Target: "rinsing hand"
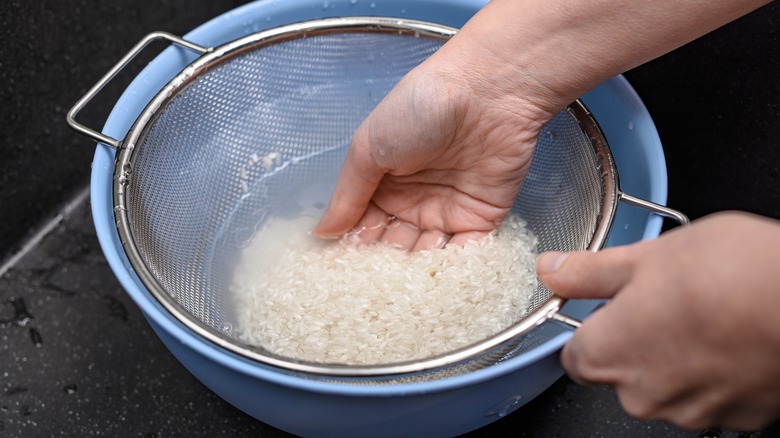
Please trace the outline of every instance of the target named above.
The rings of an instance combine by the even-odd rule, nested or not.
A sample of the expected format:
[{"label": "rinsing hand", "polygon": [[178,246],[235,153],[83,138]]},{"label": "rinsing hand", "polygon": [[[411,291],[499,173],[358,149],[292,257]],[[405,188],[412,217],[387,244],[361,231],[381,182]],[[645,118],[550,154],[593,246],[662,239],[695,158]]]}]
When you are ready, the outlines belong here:
[{"label": "rinsing hand", "polygon": [[522,105],[508,100],[483,96],[462,77],[443,71],[440,62],[434,70],[424,63],[404,78],[375,109],[354,134],[349,151],[327,210],[314,232],[318,237],[337,237],[351,231],[364,241],[382,240],[409,249],[423,249],[443,246],[446,242],[461,243],[476,238],[496,228],[512,206],[529,166],[537,133],[544,122],[544,116],[528,117],[518,110]]}]

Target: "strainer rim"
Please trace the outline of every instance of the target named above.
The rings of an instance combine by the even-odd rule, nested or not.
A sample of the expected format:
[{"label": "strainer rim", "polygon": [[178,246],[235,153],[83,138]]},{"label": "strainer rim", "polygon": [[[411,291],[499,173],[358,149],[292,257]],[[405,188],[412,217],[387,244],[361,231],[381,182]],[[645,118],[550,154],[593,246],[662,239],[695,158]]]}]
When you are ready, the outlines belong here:
[{"label": "strainer rim", "polygon": [[[189,84],[211,67],[243,52],[267,45],[309,36],[333,33],[354,32],[404,33],[446,41],[457,32],[455,28],[426,21],[379,17],[348,17],[319,19],[290,24],[255,33],[221,45],[196,59],[186,67],[155,95],[133,124],[118,149],[113,181],[114,210],[118,232],[126,255],[138,277],[151,294],[174,318],[199,335],[218,346],[252,360],[291,372],[334,377],[367,377],[394,376],[429,371],[465,362],[527,333],[559,311],[567,299],[553,295],[543,304],[500,333],[461,349],[427,359],[378,365],[348,365],[306,362],[264,353],[240,344],[233,339],[198,320],[171,297],[149,268],[140,253],[131,229],[126,204],[126,188],[132,175],[132,162],[136,143],[153,122],[158,111]],[[617,171],[606,140],[591,114],[579,100],[567,107],[579,122],[582,129],[589,137],[603,174],[602,213],[597,220],[597,228],[587,250],[596,251],[604,245],[616,208],[618,197]]]}]

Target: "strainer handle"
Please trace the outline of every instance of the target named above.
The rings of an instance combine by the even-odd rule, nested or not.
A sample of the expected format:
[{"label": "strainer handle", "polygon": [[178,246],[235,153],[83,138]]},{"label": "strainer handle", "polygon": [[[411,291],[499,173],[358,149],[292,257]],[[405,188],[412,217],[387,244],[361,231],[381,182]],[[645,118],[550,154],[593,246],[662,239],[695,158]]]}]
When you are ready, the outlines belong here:
[{"label": "strainer handle", "polygon": [[[684,226],[690,224],[689,218],[683,213],[665,206],[618,191],[618,200],[650,211],[663,217],[672,219]],[[575,329],[580,328],[582,324],[580,320],[567,316],[559,312],[560,309],[566,300],[554,295],[557,299],[556,304],[548,314],[547,319],[553,320]]]},{"label": "strainer handle", "polygon": [[681,225],[686,225],[690,224],[689,218],[684,214],[678,211],[656,203],[621,192],[619,192],[619,200],[627,203],[650,211],[661,216],[672,219],[679,223]]},{"label": "strainer handle", "polygon": [[76,120],[76,117],[83,108],[131,61],[147,46],[152,42],[156,40],[165,40],[196,52],[200,54],[205,54],[213,49],[201,46],[188,41],[167,32],[157,31],[149,34],[144,37],[101,78],[70,110],[67,115],[67,122],[72,129],[100,143],[106,144],[117,149],[120,145],[120,141],[83,125]]}]

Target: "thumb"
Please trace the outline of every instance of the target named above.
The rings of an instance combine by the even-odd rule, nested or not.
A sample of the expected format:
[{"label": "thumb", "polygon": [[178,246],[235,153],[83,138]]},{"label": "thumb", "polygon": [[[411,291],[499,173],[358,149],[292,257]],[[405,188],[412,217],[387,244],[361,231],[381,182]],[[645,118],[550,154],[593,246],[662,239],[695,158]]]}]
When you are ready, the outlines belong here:
[{"label": "thumb", "polygon": [[631,279],[634,269],[634,263],[630,247],[615,247],[596,252],[587,251],[571,252],[547,252],[542,254],[537,258],[536,267],[538,279],[554,293],[567,298],[611,298]]},{"label": "thumb", "polygon": [[312,232],[314,236],[321,238],[334,238],[343,235],[355,226],[360,220],[365,212],[372,197],[383,176],[385,171],[376,164],[370,153],[367,141],[363,141],[365,130],[359,128],[355,133],[344,163],[342,167],[327,209],[317,225]]}]

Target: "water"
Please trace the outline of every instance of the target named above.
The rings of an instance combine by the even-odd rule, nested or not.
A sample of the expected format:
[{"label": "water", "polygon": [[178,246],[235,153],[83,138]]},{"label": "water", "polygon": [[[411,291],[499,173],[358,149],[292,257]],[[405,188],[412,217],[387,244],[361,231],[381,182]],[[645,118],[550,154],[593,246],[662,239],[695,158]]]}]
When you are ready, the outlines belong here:
[{"label": "water", "polygon": [[275,210],[273,216],[290,218],[303,215],[308,216],[319,217],[323,214],[329,200],[332,189],[335,181],[322,181],[301,188],[292,196],[278,206]]},{"label": "water", "polygon": [[30,336],[32,342],[35,347],[40,348],[42,345],[43,340],[41,335],[35,328],[31,327],[29,330]]},{"label": "water", "polygon": [[[28,310],[25,302],[23,298],[11,297],[0,306],[0,325],[5,326],[6,324],[13,323],[18,326],[26,326],[33,317]],[[11,312],[10,312],[5,309],[11,309]]]},{"label": "water", "polygon": [[495,416],[502,418],[511,413],[519,407],[520,407],[521,403],[522,395],[516,395],[498,404],[486,412],[484,415],[488,417]]},{"label": "water", "polygon": [[78,388],[76,384],[70,384],[63,387],[63,391],[67,394],[73,394],[77,392],[78,390]]}]

